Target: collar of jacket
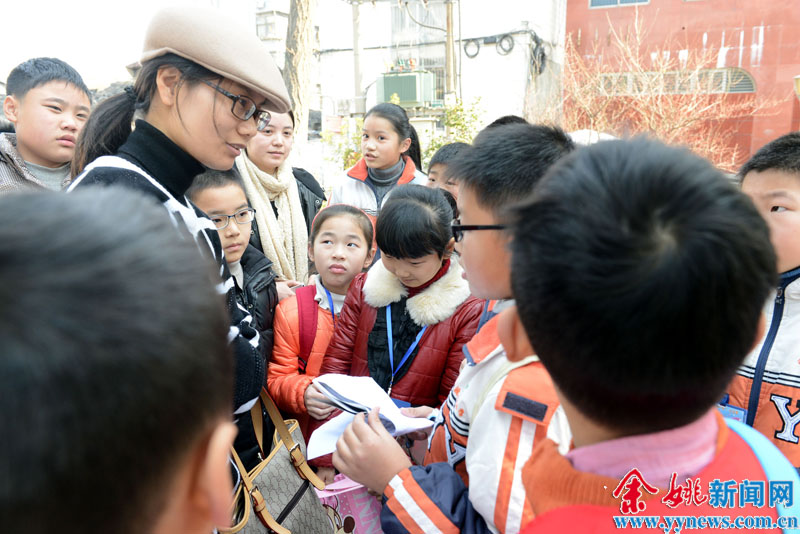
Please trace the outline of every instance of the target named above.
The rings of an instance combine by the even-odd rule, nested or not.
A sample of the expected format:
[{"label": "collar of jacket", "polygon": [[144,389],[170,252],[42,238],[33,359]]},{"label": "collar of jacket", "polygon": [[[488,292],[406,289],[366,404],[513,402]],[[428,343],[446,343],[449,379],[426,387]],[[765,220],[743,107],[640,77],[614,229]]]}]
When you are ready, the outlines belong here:
[{"label": "collar of jacket", "polygon": [[800,267],[799,267],[783,273],[779,277],[779,287],[784,287],[784,295],[787,299],[794,300],[800,300],[800,282],[797,281],[800,279]]},{"label": "collar of jacket", "polygon": [[26,180],[46,189],[46,186],[35,177],[26,166],[25,162],[17,148],[16,141],[16,134],[12,133],[2,133],[0,136],[0,160],[14,169],[21,180]]},{"label": "collar of jacket", "polygon": [[135,120],[136,128],[117,152],[119,156],[139,166],[166,188],[175,198],[181,201],[195,177],[206,169],[194,158],[176,144],[158,129],[143,120]]},{"label": "collar of jacket", "polygon": [[[363,156],[356,164],[347,171],[347,176],[362,182],[366,181],[368,174],[366,163]],[[407,184],[413,180],[415,176],[416,168],[412,160],[407,155],[403,155],[405,166],[403,172],[398,180],[397,185]]]},{"label": "collar of jacket", "polygon": [[[449,270],[446,274],[423,291],[407,300],[406,308],[415,324],[422,326],[436,324],[450,317],[457,309],[470,295],[467,281],[461,277],[462,269],[457,261],[451,261]],[[380,259],[368,272],[363,288],[364,299],[366,303],[375,308],[381,308],[398,301],[407,296],[407,290],[395,275],[389,272]]]},{"label": "collar of jacket", "polygon": [[247,271],[253,272],[271,268],[272,262],[260,251],[252,245],[248,244],[240,260],[242,267]]}]

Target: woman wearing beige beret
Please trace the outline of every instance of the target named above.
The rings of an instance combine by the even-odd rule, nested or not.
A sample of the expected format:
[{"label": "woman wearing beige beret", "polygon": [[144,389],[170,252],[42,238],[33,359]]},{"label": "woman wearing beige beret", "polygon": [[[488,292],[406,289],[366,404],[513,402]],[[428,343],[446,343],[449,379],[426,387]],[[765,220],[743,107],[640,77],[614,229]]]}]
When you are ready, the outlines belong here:
[{"label": "woman wearing beige beret", "polygon": [[[206,169],[229,170],[254,136],[269,125],[271,113],[283,113],[289,110],[289,98],[281,76],[270,55],[255,34],[215,9],[174,7],[160,10],[152,20],[146,34],[140,70],[133,86],[99,104],[92,114],[78,141],[73,166],[74,181],[68,190],[95,185],[119,185],[134,188],[153,198],[167,209],[176,230],[196,241],[201,250],[216,261],[221,281],[217,288],[225,297],[231,319],[229,338],[235,371],[232,406],[239,428],[236,447],[248,468],[257,463],[255,438],[249,412],[258,397],[265,379],[266,363],[258,348],[258,335],[246,310],[235,302],[233,280],[228,270],[215,226],[204,214],[190,203],[185,194],[195,177]],[[114,217],[113,206],[109,206],[109,217]],[[174,302],[175,309],[180,310],[181,302]],[[220,388],[231,388],[222,381]]]}]

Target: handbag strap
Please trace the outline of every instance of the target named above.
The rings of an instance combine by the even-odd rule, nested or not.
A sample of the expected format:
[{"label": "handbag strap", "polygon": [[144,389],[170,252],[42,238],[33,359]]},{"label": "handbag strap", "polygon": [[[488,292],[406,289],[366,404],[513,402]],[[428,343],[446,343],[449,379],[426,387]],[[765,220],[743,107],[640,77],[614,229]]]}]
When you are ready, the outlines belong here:
[{"label": "handbag strap", "polygon": [[266,507],[266,502],[262,494],[245,468],[239,456],[233,446],[231,446],[231,454],[238,469],[240,474],[246,491],[252,502],[254,511],[259,519],[266,528],[278,534],[292,534],[291,531],[280,525],[269,512]]},{"label": "handbag strap", "polygon": [[267,392],[265,388],[262,387],[260,398],[268,413],[290,455],[291,460],[299,475],[307,480],[315,487],[321,490],[325,488],[325,484],[314,472],[308,464],[304,456],[299,444],[294,441],[276,405]]},{"label": "handbag strap", "polygon": [[255,402],[250,411],[253,427],[260,453],[260,459],[262,460],[266,459],[267,455],[264,449],[263,440],[263,418],[262,405],[259,401]]}]

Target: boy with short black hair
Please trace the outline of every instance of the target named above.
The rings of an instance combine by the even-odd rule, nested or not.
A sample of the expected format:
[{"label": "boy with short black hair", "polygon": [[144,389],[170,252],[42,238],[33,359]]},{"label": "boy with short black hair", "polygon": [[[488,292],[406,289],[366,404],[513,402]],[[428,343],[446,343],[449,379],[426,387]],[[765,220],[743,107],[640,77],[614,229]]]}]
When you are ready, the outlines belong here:
[{"label": "boy with short black hair", "polygon": [[796,428],[800,420],[800,354],[800,270],[800,133],[794,132],[778,138],[761,148],[739,171],[743,192],[750,196],[770,228],[770,237],[776,253],[779,282],[765,306],[764,311],[768,325],[767,334],[748,355],[728,389],[729,396],[723,409],[764,434],[786,455],[795,467],[800,467],[800,429]]},{"label": "boy with short black hair", "polygon": [[73,157],[77,138],[89,116],[91,103],[91,93],[76,70],[57,58],[34,58],[24,62],[13,69],[8,77],[3,109],[6,118],[14,125],[15,133],[0,133],[0,193],[23,189],[42,189],[61,190],[70,178],[70,163]]},{"label": "boy with short black hair", "polygon": [[0,198],[0,326],[0,426],[5,436],[0,442],[3,474],[0,478],[0,511],[4,531],[40,534],[56,532],[110,532],[124,534],[190,532],[212,532],[213,526],[230,524],[231,476],[228,457],[236,429],[230,420],[233,368],[227,345],[228,320],[222,299],[215,289],[216,269],[200,254],[195,243],[170,230],[169,216],[159,205],[129,190],[112,187],[81,190],[69,196],[26,192]]},{"label": "boy with short black hair", "polygon": [[456,142],[443,145],[437,150],[429,162],[428,179],[427,186],[440,188],[448,192],[457,200],[458,192],[458,185],[456,181],[448,170],[448,165],[459,157],[470,145],[462,142]]},{"label": "boy with short black hair", "polygon": [[[583,148],[553,167],[530,199],[517,208],[511,230],[512,284],[517,308],[501,314],[501,338],[512,359],[520,339],[534,340],[538,357],[550,373],[573,432],[574,449],[564,456],[550,439],[540,442],[521,474],[536,518],[526,532],[617,532],[619,527],[612,516],[631,514],[700,516],[728,514],[731,518],[754,513],[743,507],[721,511],[709,488],[713,480],[768,481],[766,464],[777,467],[777,480],[798,480],[794,469],[764,437],[743,425],[725,420],[715,407],[730,378],[763,329],[761,307],[775,279],[775,257],[770,245],[768,228],[750,201],[706,161],[689,152],[644,139],[601,143]],[[764,507],[758,513],[777,521],[776,509]],[[697,479],[698,492],[683,488]]]},{"label": "boy with short black hair", "polygon": [[[511,304],[509,237],[502,230],[507,223],[506,209],[529,194],[550,166],[575,148],[573,143],[561,129],[541,125],[511,124],[483,131],[449,168],[460,184],[458,202],[461,219],[453,227],[461,262],[474,297],[500,300],[492,311],[486,310],[483,329],[463,348],[467,362],[436,419],[423,467],[408,467],[392,445],[382,439],[389,434],[374,432],[377,445],[374,449],[350,440],[340,441],[338,469],[377,491],[386,491],[387,502],[381,519],[386,532],[417,532],[434,523],[442,532],[448,531],[517,533],[533,516],[518,474],[536,444],[548,435],[567,448],[571,437],[549,377],[530,346],[517,363],[507,360],[498,336],[495,312]],[[369,442],[366,424],[358,418],[352,427],[361,431],[362,443]],[[408,415],[427,416],[431,409],[415,408]]]}]

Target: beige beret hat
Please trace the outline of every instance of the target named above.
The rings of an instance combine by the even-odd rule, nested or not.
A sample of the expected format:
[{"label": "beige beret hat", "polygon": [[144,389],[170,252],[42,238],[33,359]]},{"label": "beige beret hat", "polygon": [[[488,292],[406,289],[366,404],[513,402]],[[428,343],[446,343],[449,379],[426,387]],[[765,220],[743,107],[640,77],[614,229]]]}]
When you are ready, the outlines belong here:
[{"label": "beige beret hat", "polygon": [[147,30],[140,63],[171,52],[192,61],[228,79],[241,84],[267,98],[266,110],[285,114],[290,108],[289,96],[280,72],[266,48],[256,35],[254,29],[249,29],[217,9],[185,6],[162,8],[152,19]]}]

